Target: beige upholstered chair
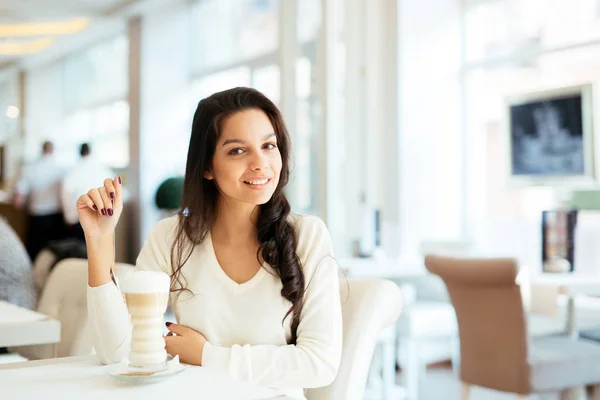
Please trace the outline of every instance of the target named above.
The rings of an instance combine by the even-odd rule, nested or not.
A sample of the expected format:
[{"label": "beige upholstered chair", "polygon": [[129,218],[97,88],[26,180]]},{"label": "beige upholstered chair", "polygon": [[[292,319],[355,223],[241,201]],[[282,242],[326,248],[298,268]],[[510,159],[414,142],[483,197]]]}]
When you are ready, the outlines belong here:
[{"label": "beige upholstered chair", "polygon": [[589,386],[600,383],[600,345],[589,341],[571,339],[567,337],[528,337],[520,287],[515,283],[518,267],[513,259],[462,259],[433,256],[426,256],[425,261],[427,269],[442,278],[446,285],[457,316],[460,342],[460,379],[463,384],[463,399],[468,399],[470,386],[473,385],[517,394],[521,398],[533,393],[560,392],[564,395],[571,388]]},{"label": "beige upholstered chair", "polygon": [[332,384],[327,387],[307,390],[306,396],[308,400],[360,400],[364,398],[365,387],[373,354],[379,334],[384,329],[394,324],[400,314],[401,308],[401,294],[397,285],[391,281],[383,280],[340,280],[343,321],[343,347],[341,364],[336,378]]},{"label": "beige upholstered chair", "polygon": [[[93,340],[87,315],[87,281],[88,271],[87,260],[70,258],[60,261],[50,272],[37,269],[48,269],[44,263],[35,266],[34,275],[36,279],[36,283],[41,289],[41,295],[38,302],[37,311],[61,322],[61,338],[57,352],[58,357],[89,355],[93,353]],[[12,350],[29,359],[53,358],[52,345],[36,345],[11,348]],[[129,264],[117,263],[116,267],[119,274],[122,270],[135,267]]]}]

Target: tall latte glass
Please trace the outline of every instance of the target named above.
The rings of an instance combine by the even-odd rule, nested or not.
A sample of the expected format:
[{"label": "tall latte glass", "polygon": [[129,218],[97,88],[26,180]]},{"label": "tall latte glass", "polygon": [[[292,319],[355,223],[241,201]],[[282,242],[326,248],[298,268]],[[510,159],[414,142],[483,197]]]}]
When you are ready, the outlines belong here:
[{"label": "tall latte glass", "polygon": [[163,336],[163,317],[168,304],[170,281],[168,274],[149,271],[135,271],[125,275],[121,281],[121,289],[124,294],[128,310],[131,316],[132,328],[131,348],[129,355],[129,366],[132,371],[144,373],[158,372],[166,369],[166,357],[165,344]]}]

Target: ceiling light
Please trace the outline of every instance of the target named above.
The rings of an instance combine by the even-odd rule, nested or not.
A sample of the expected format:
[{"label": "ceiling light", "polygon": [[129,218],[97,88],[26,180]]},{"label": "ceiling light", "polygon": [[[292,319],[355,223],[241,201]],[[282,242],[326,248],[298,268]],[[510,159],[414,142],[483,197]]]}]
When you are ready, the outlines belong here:
[{"label": "ceiling light", "polygon": [[25,41],[0,42],[0,55],[17,55],[30,54],[38,52],[45,49],[50,46],[53,42],[53,38],[42,38],[33,40]]},{"label": "ceiling light", "polygon": [[31,23],[0,24],[0,37],[18,37],[31,36],[54,35],[60,35],[76,33],[86,28],[89,24],[89,19],[83,17],[66,21]]},{"label": "ceiling light", "polygon": [[13,105],[7,107],[6,115],[8,118],[15,119],[19,116],[20,111],[18,107]]}]

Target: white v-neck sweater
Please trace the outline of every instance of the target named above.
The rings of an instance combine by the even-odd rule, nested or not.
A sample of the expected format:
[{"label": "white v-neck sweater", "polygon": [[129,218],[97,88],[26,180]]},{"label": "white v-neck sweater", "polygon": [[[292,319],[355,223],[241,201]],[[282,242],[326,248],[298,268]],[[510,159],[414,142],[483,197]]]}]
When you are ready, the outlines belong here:
[{"label": "white v-neck sweater", "polygon": [[[325,386],[332,382],[337,372],[341,356],[342,338],[342,324],[339,288],[338,267],[333,256],[331,240],[325,224],[318,217],[293,215],[290,219],[296,230],[298,241],[296,252],[300,260],[305,276],[304,304],[298,329],[296,345],[289,345],[291,316],[281,323],[291,304],[281,296],[282,282],[272,266],[266,265],[248,282],[239,285],[228,277],[217,262],[210,234],[204,242],[196,247],[182,270],[188,287],[195,295],[183,291],[179,296],[172,294],[169,299],[178,323],[192,328],[203,334],[208,340],[203,350],[202,361],[204,367],[218,369],[232,376],[256,384],[277,389],[279,393],[298,399],[304,399],[303,389]],[[130,318],[121,291],[111,282],[98,287],[88,287],[88,314],[93,327],[95,349],[102,363],[118,362],[128,355],[131,331]],[[161,221],[153,228],[137,260],[137,268],[162,271],[171,275],[170,252],[178,217],[173,217]]]}]

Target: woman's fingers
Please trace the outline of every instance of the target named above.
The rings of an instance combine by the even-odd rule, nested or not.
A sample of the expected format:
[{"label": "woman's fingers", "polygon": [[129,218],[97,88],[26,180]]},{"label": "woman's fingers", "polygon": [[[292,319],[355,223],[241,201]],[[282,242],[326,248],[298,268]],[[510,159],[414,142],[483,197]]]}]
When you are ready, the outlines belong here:
[{"label": "woman's fingers", "polygon": [[114,203],[116,202],[117,194],[115,186],[113,180],[107,177],[104,181],[104,187],[110,199]]},{"label": "woman's fingers", "polygon": [[107,178],[104,182],[104,186],[109,195],[116,213],[117,211],[117,216],[119,216],[123,205],[122,192],[122,183],[120,176],[116,176],[114,180]]},{"label": "woman's fingers", "polygon": [[102,215],[107,215],[112,216],[113,214],[113,205],[110,197],[108,192],[105,187],[99,187],[98,191],[102,199],[104,206],[101,210]]},{"label": "woman's fingers", "polygon": [[104,180],[104,186],[92,189],[86,194],[81,196],[78,200],[78,204],[84,204],[106,216],[111,216],[115,213],[115,208],[122,209],[122,180],[118,175],[115,180],[108,178]]},{"label": "woman's fingers", "polygon": [[[95,188],[88,191],[87,195],[93,202],[94,203],[92,208],[96,210],[97,211],[101,212],[101,210],[105,210],[104,202],[97,188]],[[105,216],[106,210],[104,213]]]},{"label": "woman's fingers", "polygon": [[94,201],[90,198],[88,194],[82,194],[78,199],[76,203],[78,209],[81,208],[89,208],[95,211],[94,206],[95,206]]},{"label": "woman's fingers", "polygon": [[120,176],[116,176],[114,180],[113,179],[113,184],[115,188],[117,200],[122,202],[122,197],[123,193],[122,191],[123,187],[122,183],[122,179]]}]

